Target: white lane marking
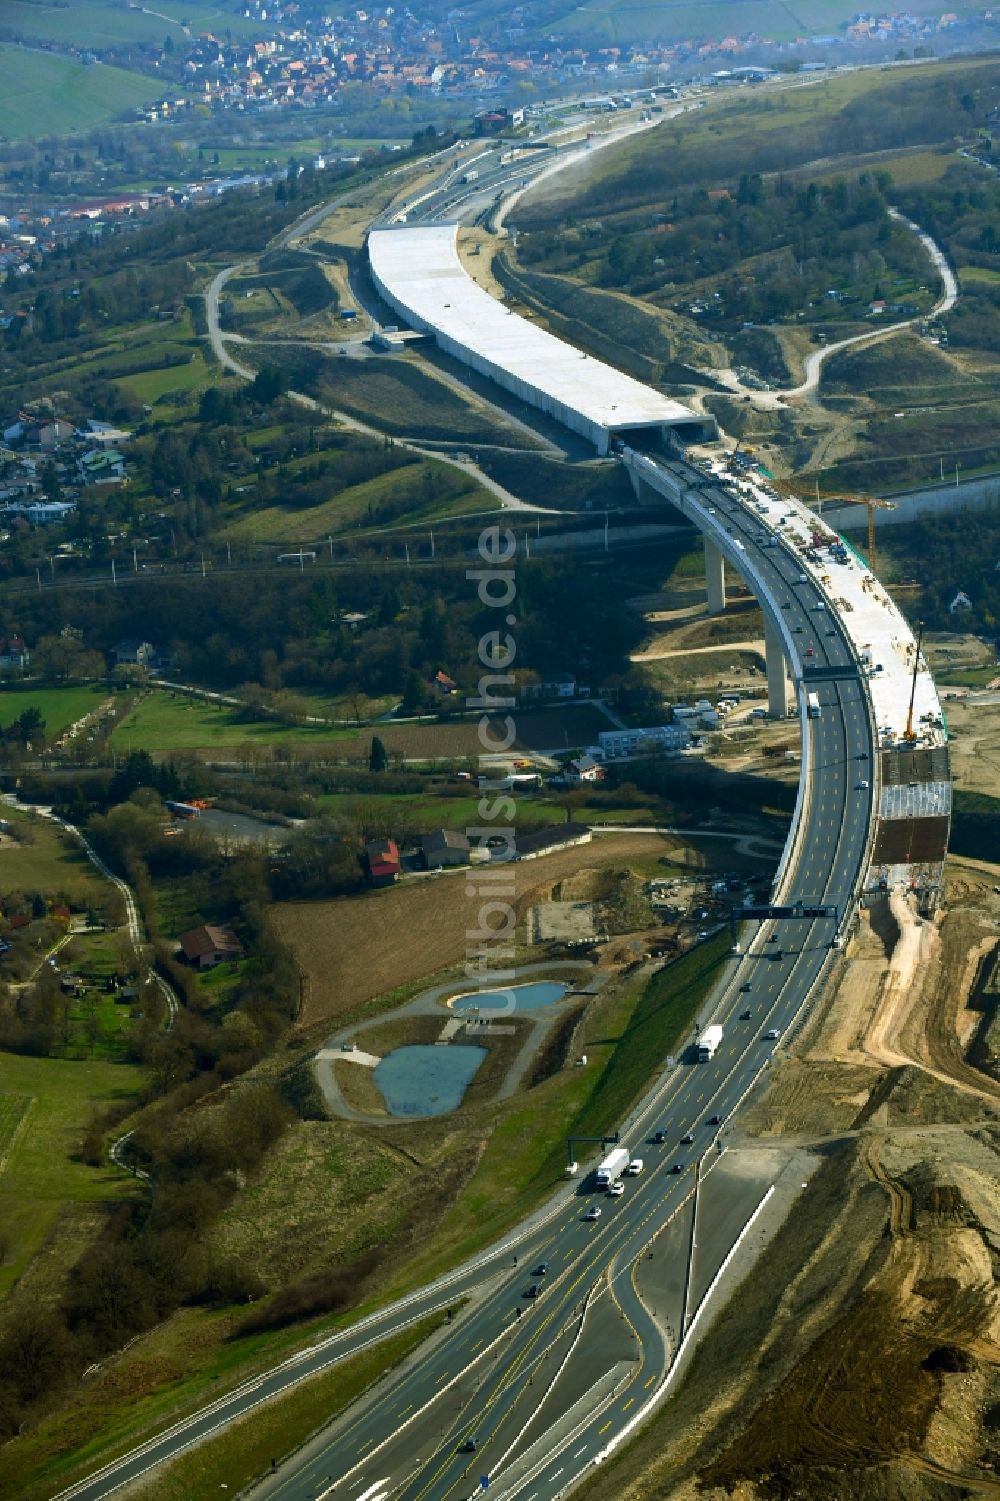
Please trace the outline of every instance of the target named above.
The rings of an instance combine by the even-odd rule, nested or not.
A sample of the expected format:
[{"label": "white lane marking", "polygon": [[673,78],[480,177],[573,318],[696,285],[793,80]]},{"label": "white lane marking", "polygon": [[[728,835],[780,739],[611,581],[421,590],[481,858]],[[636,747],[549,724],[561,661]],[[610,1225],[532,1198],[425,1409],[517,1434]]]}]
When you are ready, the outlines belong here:
[{"label": "white lane marking", "polygon": [[578,1450],[572,1455],[573,1459],[579,1458],[582,1454],[586,1452],[587,1445],[585,1444]]}]

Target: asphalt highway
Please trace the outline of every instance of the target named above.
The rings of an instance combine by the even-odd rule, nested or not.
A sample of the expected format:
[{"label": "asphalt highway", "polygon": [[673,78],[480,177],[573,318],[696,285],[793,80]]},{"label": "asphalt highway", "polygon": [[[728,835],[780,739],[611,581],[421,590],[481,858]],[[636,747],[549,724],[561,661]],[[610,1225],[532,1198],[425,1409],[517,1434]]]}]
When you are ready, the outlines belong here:
[{"label": "asphalt highway", "polygon": [[[63,1494],[96,1501],[300,1380],[433,1310],[469,1300],[419,1360],[388,1379],[255,1491],[260,1498],[371,1501],[449,1501],[481,1493],[484,1476],[491,1496],[553,1501],[597,1461],[660,1388],[682,1330],[663,1327],[634,1291],[632,1269],[641,1254],[660,1254],[655,1237],[687,1202],[724,1147],[726,1124],[765,1069],[809,998],[858,891],[873,816],[874,746],[865,686],[844,630],[815,580],[801,581],[801,563],[783,540],[765,546],[766,527],[753,508],[683,459],[654,461],[626,450],[622,460],[655,481],[654,468],[681,478],[687,488],[683,507],[744,574],[783,641],[797,679],[808,666],[808,687],[820,700],[819,718],[805,720],[801,825],[775,900],[835,906],[839,917],[791,918],[743,927],[741,946],[709,1018],[723,1025],[723,1040],[711,1061],[697,1063],[692,1045],[663,1073],[633,1121],[625,1143],[646,1165],[617,1198],[593,1192],[589,1181],[567,1187],[540,1214],[474,1263],[251,1382]],[[722,1262],[732,1242],[732,1226],[699,1225],[699,1258]],[[662,1146],[651,1141],[657,1129],[667,1134]]]},{"label": "asphalt highway", "polygon": [[[697,1063],[693,1046],[667,1074],[626,1143],[646,1164],[619,1199],[595,1193],[585,1183],[544,1227],[519,1242],[516,1261],[484,1268],[476,1298],[434,1349],[256,1493],[289,1501],[328,1496],[400,1501],[443,1501],[477,1494],[487,1476],[491,1495],[550,1501],[591,1465],[663,1380],[679,1330],[667,1332],[640,1303],[629,1270],[691,1194],[698,1169],[707,1170],[724,1144],[725,1124],[764,1069],[817,982],[844,914],[851,911],[864,859],[872,810],[872,735],[864,686],[845,634],[815,582],[801,583],[799,559],[784,543],[764,548],[759,515],[689,465],[673,464],[701,493],[705,527],[722,528],[720,543],[738,564],[751,558],[763,604],[801,664],[845,674],[808,682],[820,700],[820,718],[809,720],[808,788],[796,854],[785,874],[780,902],[835,906],[839,917],[775,920],[744,934],[743,953],[734,956],[726,994],[713,1016],[724,1028],[723,1041],[711,1062]],[[602,1301],[614,1296],[619,1332],[595,1334]],[[710,1255],[713,1228],[700,1227],[699,1255]],[[654,1129],[666,1131],[666,1144],[652,1143]],[[602,1211],[596,1222],[584,1218],[593,1205]],[[714,1250],[720,1263],[729,1245],[720,1243]]]}]

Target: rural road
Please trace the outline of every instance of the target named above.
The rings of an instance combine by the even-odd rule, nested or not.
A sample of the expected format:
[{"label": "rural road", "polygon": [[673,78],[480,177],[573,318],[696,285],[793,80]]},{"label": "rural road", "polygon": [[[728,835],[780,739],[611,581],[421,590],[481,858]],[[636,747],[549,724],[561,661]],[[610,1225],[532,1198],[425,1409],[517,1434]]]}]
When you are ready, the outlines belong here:
[{"label": "rural road", "polygon": [[791,399],[811,398],[817,392],[823,366],[830,358],[848,348],[881,340],[911,327],[917,323],[940,316],[954,308],[958,295],[957,280],[943,252],[930,235],[895,209],[891,207],[888,212],[893,219],[908,226],[921,242],[942,279],[943,295],[930,312],[828,344],[807,356],[805,363],[805,379],[797,386],[780,390],[760,391],[745,387],[733,370],[715,370],[710,373],[726,388],[749,398],[760,410],[772,410],[782,407]]},{"label": "rural road", "polygon": [[[223,369],[246,380],[254,380],[256,370],[240,362],[231,351],[230,344],[246,342],[241,336],[223,333],[219,318],[221,294],[229,280],[251,264],[249,259],[219,270],[206,289],[204,295],[208,338],[214,355]],[[557,514],[553,509],[524,501],[494,480],[470,459],[424,448],[417,443],[401,439],[393,439],[397,447],[463,472],[496,497],[502,509],[532,513]],[[282,248],[308,233],[337,208],[350,203],[353,196],[352,191],[327,202],[279,234],[267,249],[272,250]],[[320,412],[348,429],[384,442],[385,433],[335,408],[326,407],[306,394],[290,391],[289,395],[301,405]]]}]

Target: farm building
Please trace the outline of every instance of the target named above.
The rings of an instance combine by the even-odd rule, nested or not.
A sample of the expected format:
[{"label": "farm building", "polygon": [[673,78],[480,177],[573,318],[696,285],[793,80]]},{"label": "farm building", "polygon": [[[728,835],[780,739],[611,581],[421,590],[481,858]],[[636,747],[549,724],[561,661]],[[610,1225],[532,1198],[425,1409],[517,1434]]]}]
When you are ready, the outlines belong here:
[{"label": "farm building", "polygon": [[591,842],[593,835],[592,829],[587,825],[576,822],[568,822],[561,825],[553,826],[518,837],[516,841],[514,858],[519,861],[536,858],[567,848]]},{"label": "farm building", "polygon": [[466,864],[469,860],[470,843],[466,834],[460,830],[442,829],[421,837],[420,844],[428,869]]}]

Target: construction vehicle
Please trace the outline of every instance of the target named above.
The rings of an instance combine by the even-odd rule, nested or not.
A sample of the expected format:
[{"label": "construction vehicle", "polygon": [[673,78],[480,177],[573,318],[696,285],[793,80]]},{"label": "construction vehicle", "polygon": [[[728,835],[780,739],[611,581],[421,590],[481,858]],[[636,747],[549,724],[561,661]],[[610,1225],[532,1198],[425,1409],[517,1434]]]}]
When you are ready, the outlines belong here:
[{"label": "construction vehicle", "polygon": [[912,679],[906,727],[903,734],[904,741],[910,745],[914,744],[918,738],[913,721],[916,685],[920,664],[920,655],[924,627],[923,622],[919,622],[914,658]]},{"label": "construction vehicle", "polygon": [[867,543],[868,561],[870,569],[875,573],[877,564],[876,537],[874,515],[875,509],[890,510],[896,509],[896,503],[882,498],[869,497],[843,493],[822,496],[822,503],[833,502],[864,505],[867,509]]},{"label": "construction vehicle", "polygon": [[[816,494],[816,507],[818,516],[822,515],[822,506],[827,503],[863,504],[867,509],[867,522],[868,561],[871,571],[876,572],[877,560],[874,514],[875,509],[896,510],[896,503],[883,498],[869,497],[846,493],[820,495],[817,481]],[[771,483],[779,494],[791,499],[803,499],[798,491],[786,481],[772,478]],[[839,539],[831,535],[826,535],[814,529],[812,537],[812,546],[825,545],[836,549]]]}]

